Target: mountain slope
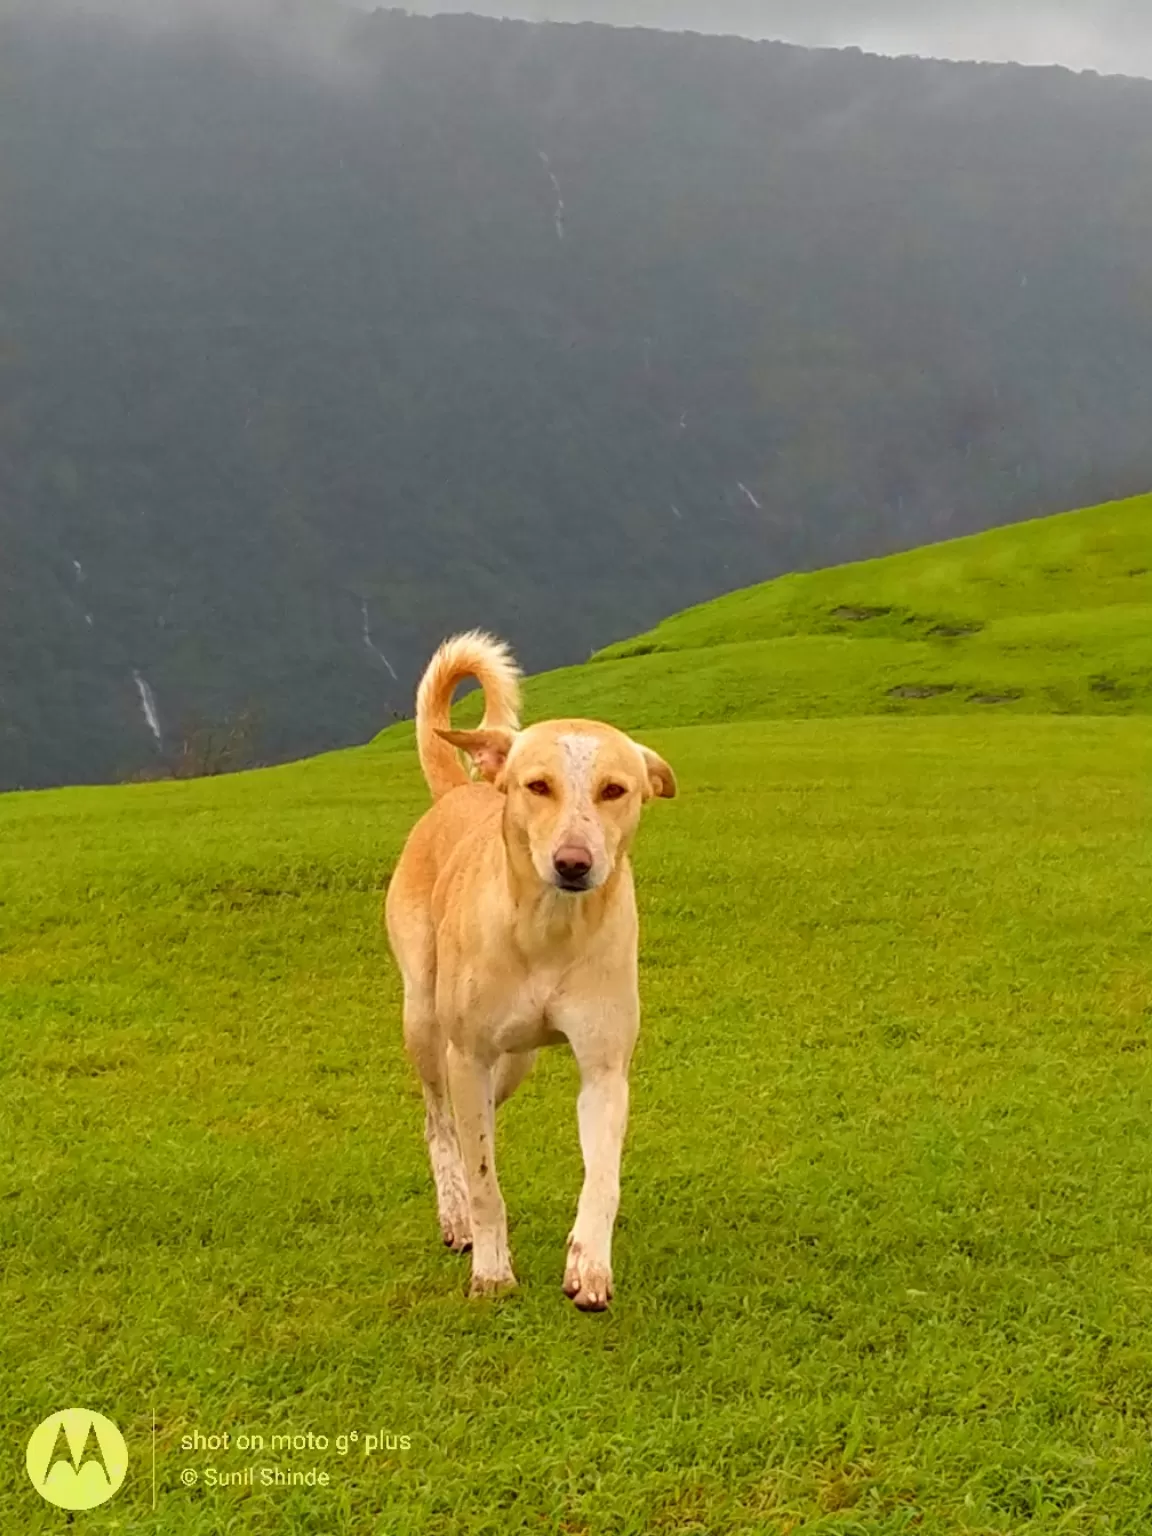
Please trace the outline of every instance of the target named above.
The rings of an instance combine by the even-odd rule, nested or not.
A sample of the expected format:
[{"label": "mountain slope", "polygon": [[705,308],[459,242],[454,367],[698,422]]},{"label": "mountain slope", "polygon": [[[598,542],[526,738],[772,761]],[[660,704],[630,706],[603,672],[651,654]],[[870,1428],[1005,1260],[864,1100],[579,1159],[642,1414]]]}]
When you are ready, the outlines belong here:
[{"label": "mountain slope", "polygon": [[289,6],[258,29],[152,30],[25,4],[0,16],[0,189],[7,212],[0,260],[0,787],[162,771],[195,728],[250,717],[251,752],[272,760],[366,737],[410,700],[418,668],[441,633],[477,622],[507,632],[532,671],[563,664],[738,583],[871,555],[1152,485],[1145,169],[1152,146],[1152,87],[1050,71],[939,64],[611,29],[343,13]]},{"label": "mountain slope", "polygon": [[1104,609],[1128,609],[1152,606],[1152,494],[919,548],[889,557],[806,574],[795,574],[736,592],[667,619],[647,633],[600,651],[597,660],[747,640],[834,633],[951,638],[1025,616],[1082,613]]},{"label": "mountain slope", "polygon": [[[736,592],[667,619],[653,630],[600,651],[590,664],[529,679],[526,695],[530,719],[551,715],[601,715],[630,730],[662,725],[809,716],[983,712],[1116,714],[1152,713],[1152,495],[987,532],[881,559],[777,580]],[[472,719],[478,706],[465,701],[460,719]]]}]

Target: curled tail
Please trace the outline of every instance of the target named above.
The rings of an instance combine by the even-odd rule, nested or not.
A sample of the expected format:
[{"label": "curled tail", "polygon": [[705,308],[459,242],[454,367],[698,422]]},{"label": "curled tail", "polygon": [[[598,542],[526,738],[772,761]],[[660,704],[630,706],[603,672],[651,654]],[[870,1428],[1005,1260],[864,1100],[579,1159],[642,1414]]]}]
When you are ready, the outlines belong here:
[{"label": "curled tail", "polygon": [[416,705],[416,735],[420,762],[434,799],[451,789],[471,782],[454,748],[434,733],[451,727],[450,712],[454,690],[462,679],[473,677],[481,684],[486,704],[482,728],[503,728],[515,731],[519,728],[520,682],[521,673],[507,645],[481,631],[470,631],[445,640],[435,653],[418,687]]}]

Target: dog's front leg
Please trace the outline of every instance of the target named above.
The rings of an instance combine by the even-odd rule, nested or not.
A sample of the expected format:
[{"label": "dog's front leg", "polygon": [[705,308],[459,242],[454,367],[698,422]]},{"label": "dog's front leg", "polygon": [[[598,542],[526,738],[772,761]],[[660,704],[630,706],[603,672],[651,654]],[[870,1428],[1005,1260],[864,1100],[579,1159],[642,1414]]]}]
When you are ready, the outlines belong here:
[{"label": "dog's front leg", "polygon": [[579,1309],[593,1311],[605,1310],[612,1296],[611,1243],[620,1197],[620,1167],[628,1113],[628,1056],[603,1056],[598,1050],[582,1059],[578,1043],[574,1041],[582,1082],[577,1109],[585,1173],[575,1224],[570,1235],[564,1289]]},{"label": "dog's front leg", "polygon": [[496,1293],[516,1286],[508,1249],[506,1209],[497,1179],[495,1160],[495,1089],[493,1064],[449,1044],[447,1050],[448,1075],[458,1138],[465,1166],[471,1212],[473,1251],[471,1292],[473,1296]]}]

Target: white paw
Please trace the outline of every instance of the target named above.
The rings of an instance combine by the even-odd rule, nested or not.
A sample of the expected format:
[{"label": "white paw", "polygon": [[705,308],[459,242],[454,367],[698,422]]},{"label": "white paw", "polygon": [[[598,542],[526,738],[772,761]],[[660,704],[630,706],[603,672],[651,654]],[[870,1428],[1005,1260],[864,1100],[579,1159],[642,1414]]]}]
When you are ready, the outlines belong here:
[{"label": "white paw", "polygon": [[472,1249],[472,1235],[470,1218],[466,1208],[445,1209],[442,1205],[439,1216],[440,1226],[445,1246],[457,1253],[466,1253]]},{"label": "white paw", "polygon": [[585,1252],[579,1243],[570,1242],[564,1281],[564,1291],[578,1308],[585,1311],[602,1311],[606,1309],[613,1295],[613,1286],[610,1266],[600,1262]]}]

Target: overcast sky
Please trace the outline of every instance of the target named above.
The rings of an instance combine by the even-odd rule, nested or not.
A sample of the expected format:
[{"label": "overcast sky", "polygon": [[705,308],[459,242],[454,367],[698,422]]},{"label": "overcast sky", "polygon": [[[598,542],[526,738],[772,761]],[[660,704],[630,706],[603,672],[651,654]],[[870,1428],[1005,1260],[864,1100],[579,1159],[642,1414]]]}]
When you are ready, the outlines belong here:
[{"label": "overcast sky", "polygon": [[415,11],[469,11],[534,19],[589,20],[771,37],[808,45],[858,46],[870,51],[956,58],[1064,64],[1070,68],[1152,76],[1152,0],[358,0],[367,10],[387,3]]}]

